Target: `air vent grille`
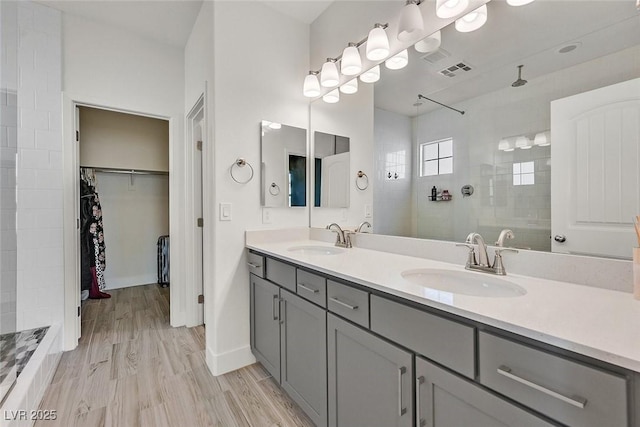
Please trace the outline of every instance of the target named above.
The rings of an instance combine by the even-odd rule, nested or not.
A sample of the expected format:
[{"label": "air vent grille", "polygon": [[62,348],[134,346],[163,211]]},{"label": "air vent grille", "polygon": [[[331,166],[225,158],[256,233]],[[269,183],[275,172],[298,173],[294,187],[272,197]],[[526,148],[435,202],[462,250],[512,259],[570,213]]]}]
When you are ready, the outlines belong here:
[{"label": "air vent grille", "polygon": [[435,64],[451,56],[449,52],[442,48],[441,48],[436,51],[423,56],[422,57],[423,60],[431,64]]},{"label": "air vent grille", "polygon": [[447,77],[454,77],[464,72],[472,71],[472,66],[467,62],[459,62],[443,69],[439,71],[439,75],[440,74]]}]

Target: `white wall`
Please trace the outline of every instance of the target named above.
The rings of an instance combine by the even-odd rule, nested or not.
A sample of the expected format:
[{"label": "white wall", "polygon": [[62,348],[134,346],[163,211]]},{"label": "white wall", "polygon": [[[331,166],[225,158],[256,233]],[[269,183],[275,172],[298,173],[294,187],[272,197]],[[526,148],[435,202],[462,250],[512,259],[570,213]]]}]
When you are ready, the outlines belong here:
[{"label": "white wall", "polygon": [[63,254],[63,192],[62,188],[63,168],[61,126],[61,72],[60,13],[56,10],[31,2],[20,2],[18,8],[18,22],[20,34],[18,57],[19,80],[18,93],[18,150],[17,183],[18,190],[17,233],[18,258],[17,263],[17,329],[21,330],[63,322],[64,289]]},{"label": "white wall", "polygon": [[[77,171],[73,170],[74,157],[77,153],[73,146],[74,118],[73,101],[169,119],[170,130],[170,233],[172,237],[171,260],[172,287],[171,292],[171,325],[181,325],[185,323],[185,311],[183,269],[184,199],[185,178],[184,151],[184,61],[183,50],[144,38],[129,31],[95,22],[69,14],[63,14],[63,88],[65,93],[64,114],[65,158],[65,251],[66,255],[65,272],[67,277],[72,278],[77,267],[73,262],[75,235],[74,203],[73,190],[78,182]],[[66,329],[75,322],[69,307],[74,307],[74,294],[70,291],[66,300]],[[73,345],[72,340],[65,336],[66,349]]]},{"label": "white wall", "polygon": [[147,117],[94,108],[80,107],[80,166],[163,171],[169,171],[169,121]]},{"label": "white wall", "polygon": [[97,187],[101,201],[106,249],[106,261],[105,280],[107,290],[157,282],[157,242],[158,236],[169,234],[169,188],[168,177],[155,175],[134,175],[132,186],[130,176],[117,174],[97,173]]},{"label": "white wall", "polygon": [[[376,220],[374,224],[374,233],[401,236],[411,236],[413,203],[412,184],[414,176],[413,136],[412,121],[409,117],[376,108],[374,112],[374,168],[373,203]],[[393,156],[398,161],[387,162],[387,155]],[[388,178],[388,173],[392,173],[392,178]],[[397,172],[399,177],[393,178]],[[402,164],[402,158],[404,162],[404,168]]]},{"label": "white wall", "polygon": [[[207,120],[208,140],[213,150],[204,149],[203,156],[209,178],[204,181],[215,184],[211,191],[205,191],[205,317],[207,325],[207,363],[215,375],[241,367],[253,361],[249,346],[249,282],[244,249],[244,230],[255,228],[275,228],[285,226],[308,226],[308,209],[270,208],[271,224],[262,224],[262,209],[260,205],[260,140],[259,123],[264,119],[302,128],[308,128],[308,102],[301,94],[301,83],[308,70],[309,30],[307,26],[279,13],[260,2],[205,2],[185,52],[187,102],[186,109],[190,108],[204,88],[203,78],[208,82],[209,91]],[[238,157],[245,157],[257,171],[253,180],[243,186],[233,182],[228,169]],[[222,202],[232,203],[232,221],[224,222],[218,220],[218,204]],[[215,65],[204,59],[215,51]]]}]

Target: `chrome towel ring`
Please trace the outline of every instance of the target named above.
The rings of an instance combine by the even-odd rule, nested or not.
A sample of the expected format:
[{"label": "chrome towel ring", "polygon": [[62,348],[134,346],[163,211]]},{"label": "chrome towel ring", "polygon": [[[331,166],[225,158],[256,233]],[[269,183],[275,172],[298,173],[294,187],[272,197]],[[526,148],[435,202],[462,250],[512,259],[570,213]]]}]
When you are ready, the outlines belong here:
[{"label": "chrome towel ring", "polygon": [[[231,166],[229,171],[232,179],[236,182],[240,184],[245,184],[252,180],[254,174],[254,170],[250,163],[243,158],[238,158]],[[242,168],[246,166],[250,167],[250,174],[249,176],[245,181],[237,179],[234,175],[234,168]]]},{"label": "chrome towel ring", "polygon": [[362,191],[367,189],[369,184],[369,179],[367,175],[362,171],[358,171],[357,174],[357,178],[356,176],[355,183],[357,188]]}]

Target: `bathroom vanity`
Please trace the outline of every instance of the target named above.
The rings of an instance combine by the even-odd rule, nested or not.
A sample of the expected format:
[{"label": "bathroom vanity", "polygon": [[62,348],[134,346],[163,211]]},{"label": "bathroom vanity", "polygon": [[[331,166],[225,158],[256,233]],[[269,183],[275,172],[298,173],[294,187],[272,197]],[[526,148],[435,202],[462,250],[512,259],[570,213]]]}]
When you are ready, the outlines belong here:
[{"label": "bathroom vanity", "polygon": [[[506,278],[524,288],[525,294],[511,297],[469,296],[419,286],[403,278],[401,272],[421,267],[459,273],[462,267],[424,259],[357,248],[337,250],[330,244],[316,241],[248,244],[251,298],[251,347],[254,355],[318,426],[551,426],[640,427],[640,362],[637,331],[616,349],[604,339],[616,322],[638,317],[638,304],[628,294],[521,276]],[[600,319],[601,329],[595,330],[588,319],[589,309],[571,303],[573,291],[579,304],[582,290],[590,299],[599,298],[600,310],[591,308],[594,317],[616,304],[620,310],[608,313],[617,320]],[[628,297],[631,305],[612,301]],[[476,274],[481,287],[483,272]],[[549,306],[538,305],[545,298]]]}]

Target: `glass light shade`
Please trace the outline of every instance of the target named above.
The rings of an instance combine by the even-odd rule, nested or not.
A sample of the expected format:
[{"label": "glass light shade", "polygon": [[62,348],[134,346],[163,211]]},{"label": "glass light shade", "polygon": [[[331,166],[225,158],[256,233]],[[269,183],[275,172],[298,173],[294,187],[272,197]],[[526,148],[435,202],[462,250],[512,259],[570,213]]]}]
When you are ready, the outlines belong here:
[{"label": "glass light shade", "polygon": [[534,138],[534,145],[539,146],[549,146],[551,143],[550,136],[550,132],[548,131],[544,131],[546,132],[541,132],[536,134]]},{"label": "glass light shade", "polygon": [[328,58],[321,68],[320,81],[321,86],[325,87],[330,88],[338,86],[339,82],[339,76],[338,71],[335,60]]},{"label": "glass light shade", "polygon": [[415,0],[409,0],[402,10],[399,22],[399,26],[397,38],[401,41],[409,41],[415,38],[423,31],[424,25],[421,13],[419,7],[415,2]]},{"label": "glass light shade", "polygon": [[512,142],[508,139],[504,138],[500,140],[498,145],[498,149],[502,151],[512,151],[514,150],[514,146]]},{"label": "glass light shade", "polygon": [[436,32],[417,42],[414,46],[417,52],[424,53],[430,53],[434,52],[438,50],[441,44],[441,32],[440,30]]},{"label": "glass light shade", "polygon": [[305,77],[303,88],[303,96],[312,98],[319,96],[321,92],[320,89],[320,85],[316,74],[311,73]]},{"label": "glass light shade", "polygon": [[460,18],[455,21],[455,27],[457,31],[462,32],[469,32],[474,31],[482,27],[487,21],[487,8],[486,4]]},{"label": "glass light shade", "polygon": [[408,63],[408,53],[406,49],[390,58],[385,61],[385,65],[388,69],[395,70],[401,69],[405,67]]},{"label": "glass light shade", "polygon": [[528,138],[524,136],[518,136],[515,143],[516,148],[525,149],[529,149],[533,146],[532,141]]},{"label": "glass light shade", "polygon": [[328,93],[323,96],[323,101],[327,103],[338,103],[340,98],[338,89],[334,89]]},{"label": "glass light shade", "polygon": [[377,65],[376,66],[367,71],[360,75],[360,80],[365,83],[373,83],[379,80],[380,78],[380,67],[381,66]]},{"label": "glass light shade", "polygon": [[340,87],[340,92],[344,93],[345,94],[353,94],[357,92],[358,90],[358,82],[357,78],[353,78],[353,79],[349,81]]},{"label": "glass light shade", "polygon": [[522,6],[530,3],[534,1],[535,0],[509,0],[505,1],[511,6]]},{"label": "glass light shade", "polygon": [[281,124],[276,122],[272,122],[267,126],[271,129],[276,130],[281,129]]},{"label": "glass light shade", "polygon": [[389,54],[389,43],[387,35],[384,29],[376,23],[376,27],[372,29],[369,33],[366,44],[366,57],[372,61],[377,61],[385,59]]},{"label": "glass light shade", "polygon": [[362,71],[362,66],[360,54],[358,48],[351,42],[348,47],[345,48],[342,55],[341,64],[341,72],[343,75],[350,76],[358,74]]},{"label": "glass light shade", "polygon": [[459,15],[467,8],[469,3],[468,0],[437,0],[436,5],[436,15],[440,18],[445,19],[455,17]]}]

